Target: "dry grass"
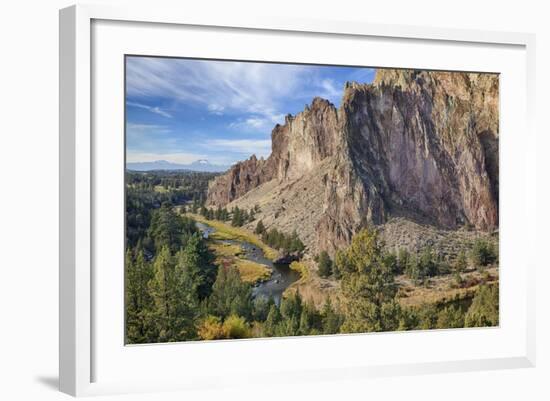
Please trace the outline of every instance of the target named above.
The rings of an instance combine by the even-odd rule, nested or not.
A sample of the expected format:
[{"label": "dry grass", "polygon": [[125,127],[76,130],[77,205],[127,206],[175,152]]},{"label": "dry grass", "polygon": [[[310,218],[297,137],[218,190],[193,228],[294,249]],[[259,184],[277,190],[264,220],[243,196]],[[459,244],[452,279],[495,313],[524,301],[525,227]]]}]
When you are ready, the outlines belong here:
[{"label": "dry grass", "polygon": [[424,304],[441,304],[460,299],[465,299],[473,297],[477,291],[480,285],[487,283],[496,283],[499,279],[497,266],[486,269],[485,278],[484,273],[474,270],[461,274],[462,284],[459,286],[454,283],[454,277],[452,274],[433,277],[424,285],[416,285],[410,280],[403,276],[399,276],[396,280],[399,286],[399,290],[398,295],[400,304],[404,306],[416,306]]},{"label": "dry grass", "polygon": [[272,260],[276,259],[278,255],[278,251],[270,247],[261,241],[261,239],[251,232],[243,228],[234,227],[216,220],[209,220],[198,214],[187,213],[186,215],[197,221],[208,225],[212,227],[217,231],[210,236],[213,239],[217,239],[221,240],[225,239],[240,240],[250,243],[262,249],[265,257]]},{"label": "dry grass", "polygon": [[235,266],[238,270],[242,281],[249,283],[254,283],[258,281],[262,281],[268,279],[271,275],[271,270],[265,265],[241,258],[242,251],[239,245],[232,244],[228,244],[209,239],[208,244],[209,248],[216,256],[216,264],[224,266]]},{"label": "dry grass", "polygon": [[226,257],[239,256],[242,252],[240,246],[233,244],[224,243],[216,241],[209,241],[209,247],[217,256]]},{"label": "dry grass", "polygon": [[154,187],[154,191],[158,193],[167,193],[169,192],[168,189],[161,185],[157,185]]},{"label": "dry grass", "polygon": [[236,259],[235,264],[239,271],[240,276],[242,281],[249,283],[253,283],[269,279],[271,276],[271,270],[264,265],[251,261],[244,259]]},{"label": "dry grass", "polygon": [[287,288],[283,294],[283,298],[297,291],[299,292],[302,298],[306,301],[312,302],[318,309],[322,308],[327,299],[330,298],[334,307],[338,308],[339,302],[339,285],[337,281],[320,278],[314,271],[315,262],[310,258],[306,258],[298,262],[291,263],[290,268],[300,273],[300,279]]},{"label": "dry grass", "polygon": [[300,284],[306,282],[309,278],[309,270],[305,263],[297,261],[293,261],[289,266],[289,268],[300,273],[300,278],[296,283]]}]

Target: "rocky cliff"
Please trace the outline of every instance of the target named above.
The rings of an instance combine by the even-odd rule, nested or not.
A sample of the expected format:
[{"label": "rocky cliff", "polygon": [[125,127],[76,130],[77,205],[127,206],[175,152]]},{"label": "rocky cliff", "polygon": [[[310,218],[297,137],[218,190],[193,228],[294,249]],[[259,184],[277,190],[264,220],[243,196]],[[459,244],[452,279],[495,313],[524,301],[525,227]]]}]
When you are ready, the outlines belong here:
[{"label": "rocky cliff", "polygon": [[272,132],[272,153],[266,161],[253,157],[232,167],[228,172],[211,183],[207,202],[212,205],[248,207],[259,204],[263,212],[258,216],[266,223],[287,231],[297,228],[311,249],[333,251],[339,247],[348,244],[353,234],[365,224],[383,224],[394,216],[448,229],[469,225],[481,230],[491,230],[498,227],[498,76],[488,74],[379,69],[372,84],[347,83],[339,110],[324,99],[315,98],[310,106],[295,116],[287,116],[283,125],[277,125]]}]

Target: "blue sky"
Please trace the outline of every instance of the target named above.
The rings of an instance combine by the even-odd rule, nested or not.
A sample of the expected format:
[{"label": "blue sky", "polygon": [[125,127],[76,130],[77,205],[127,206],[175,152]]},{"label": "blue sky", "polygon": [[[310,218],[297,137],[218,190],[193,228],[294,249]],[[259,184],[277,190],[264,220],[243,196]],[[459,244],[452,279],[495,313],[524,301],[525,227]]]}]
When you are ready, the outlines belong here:
[{"label": "blue sky", "polygon": [[339,107],[345,81],[372,82],[376,70],[369,68],[341,67],[200,60],[168,58],[136,57],[126,58],[127,162],[142,162],[164,160],[175,163],[187,164],[200,159],[207,159],[211,164],[228,165],[256,154],[259,158],[269,156],[271,149],[270,132],[277,123],[283,123],[285,114],[298,114],[316,95],[327,99]]}]

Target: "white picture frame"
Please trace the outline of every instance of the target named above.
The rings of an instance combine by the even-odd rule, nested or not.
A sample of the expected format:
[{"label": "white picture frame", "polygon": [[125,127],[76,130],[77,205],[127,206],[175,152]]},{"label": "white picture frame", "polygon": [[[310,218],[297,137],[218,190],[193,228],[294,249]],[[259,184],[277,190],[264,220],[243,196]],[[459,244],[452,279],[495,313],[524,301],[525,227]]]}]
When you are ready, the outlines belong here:
[{"label": "white picture frame", "polygon": [[[525,239],[513,250],[501,252],[501,258],[510,258],[521,249],[529,250],[534,245],[536,206],[534,202],[536,186],[535,135],[533,127],[535,73],[534,68],[535,35],[520,33],[491,32],[389,25],[375,25],[364,22],[303,20],[250,16],[228,20],[222,16],[200,16],[186,14],[185,8],[174,10],[155,8],[115,8],[107,6],[79,5],[60,10],[60,333],[60,391],[76,396],[124,392],[206,388],[231,384],[220,371],[209,375],[206,369],[197,367],[184,380],[175,376],[135,380],[111,374],[104,381],[95,358],[103,352],[105,341],[97,333],[96,325],[102,323],[101,306],[94,307],[94,295],[101,283],[101,278],[94,274],[94,266],[103,256],[95,253],[94,243],[100,224],[96,193],[98,186],[98,155],[106,148],[95,140],[93,126],[100,124],[94,119],[101,115],[92,102],[94,68],[99,68],[94,57],[106,42],[100,38],[94,43],[94,24],[107,22],[107,35],[112,24],[121,23],[156,25],[163,36],[162,30],[190,27],[225,31],[229,29],[245,36],[260,32],[268,34],[305,35],[309,38],[327,38],[336,37],[344,39],[381,38],[389,42],[428,43],[445,46],[510,48],[521,71],[513,82],[521,95],[518,102],[523,108],[516,122],[506,118],[505,124],[521,124],[524,147],[518,147],[511,137],[503,136],[503,152],[515,151],[520,164],[515,172],[503,167],[501,175],[512,174],[523,183],[523,191],[518,195],[516,211],[523,219],[501,218],[502,226],[509,230],[522,227]],[[370,342],[394,341],[401,333],[336,336],[322,338],[273,339],[219,342],[189,345],[183,350],[189,355],[245,355],[261,352],[262,347],[280,353],[287,349],[302,349],[305,355],[315,356],[321,340],[334,359],[334,367],[311,364],[298,364],[295,370],[270,372],[285,380],[318,380],[441,372],[528,367],[535,365],[535,329],[534,258],[528,255],[523,261],[518,276],[500,276],[508,292],[501,291],[501,297],[509,297],[512,288],[521,300],[516,311],[519,322],[516,330],[509,324],[485,332],[461,330],[444,333],[419,332],[408,334],[412,344],[425,338],[435,344],[443,336],[448,340],[464,337],[466,341],[485,341],[498,343],[508,341],[513,352],[505,352],[497,348],[483,353],[483,346],[462,358],[418,360],[411,354],[407,362],[375,356],[365,362],[349,359],[338,364],[336,359],[345,342],[363,348],[366,338]],[[167,349],[173,345],[151,345],[135,351],[129,358],[146,358],[147,364],[169,358]],[[255,367],[248,379],[262,380],[262,369]],[[115,30],[135,30],[136,35],[141,27],[124,25]],[[127,40],[120,33],[112,46]],[[102,355],[99,359],[111,363],[119,363]],[[505,338],[500,335],[510,329],[514,333]],[[510,96],[511,91],[503,90],[502,97]],[[433,63],[417,67],[438,67]],[[503,237],[501,247],[509,242]],[[181,344],[176,346],[180,353],[183,348]]]}]

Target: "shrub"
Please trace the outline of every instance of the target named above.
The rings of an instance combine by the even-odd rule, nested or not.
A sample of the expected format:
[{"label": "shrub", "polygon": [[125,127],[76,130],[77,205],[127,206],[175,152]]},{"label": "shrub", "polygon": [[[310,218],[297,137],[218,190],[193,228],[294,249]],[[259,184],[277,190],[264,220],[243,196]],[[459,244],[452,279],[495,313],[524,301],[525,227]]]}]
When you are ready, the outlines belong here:
[{"label": "shrub", "polygon": [[466,255],[464,251],[461,251],[457,256],[457,257],[454,263],[454,270],[458,272],[463,272],[466,270],[467,266],[467,260]]},{"label": "shrub", "polygon": [[232,315],[227,318],[223,324],[223,331],[225,338],[234,339],[239,339],[246,338],[250,337],[250,333],[249,328],[244,318],[236,315]]},{"label": "shrub", "polygon": [[220,318],[212,315],[208,315],[198,326],[198,333],[201,339],[206,340],[212,340],[225,338],[225,334],[221,323]]},{"label": "shrub", "polygon": [[397,274],[403,274],[407,266],[410,257],[410,253],[406,250],[408,249],[401,248],[398,252],[397,261]]},{"label": "shrub", "polygon": [[466,314],[465,323],[466,327],[473,327],[496,326],[499,324],[499,289],[498,285],[482,285],[479,289],[473,300],[471,305]]},{"label": "shrub", "polygon": [[337,265],[335,264],[337,263],[333,263],[332,267],[333,273],[333,277],[338,280],[342,278],[342,274]]},{"label": "shrub", "polygon": [[261,235],[265,232],[265,228],[263,224],[262,220],[259,220],[256,226],[255,230],[255,234],[260,235]]},{"label": "shrub", "polygon": [[266,320],[271,306],[274,302],[273,298],[268,298],[261,296],[254,298],[253,307],[253,319],[259,322],[262,322]]},{"label": "shrub", "polygon": [[464,281],[461,275],[458,271],[456,271],[453,276],[453,280],[452,287],[457,288],[461,288],[464,282]]},{"label": "shrub", "polygon": [[483,239],[477,239],[474,243],[471,252],[471,257],[473,264],[479,267],[486,266],[495,262],[496,260],[496,252],[492,244],[487,241]]},{"label": "shrub", "polygon": [[423,305],[418,312],[418,320],[419,324],[418,328],[425,330],[429,329],[433,329],[437,327],[438,316],[438,312],[436,306],[432,304]]},{"label": "shrub", "polygon": [[434,256],[433,252],[431,248],[426,248],[418,255],[413,255],[408,258],[408,262],[405,271],[406,275],[410,278],[418,282],[424,282],[426,278],[434,276],[439,273],[439,269]]},{"label": "shrub", "polygon": [[484,271],[482,274],[482,279],[484,283],[486,283],[490,281],[492,277],[491,276],[489,272],[488,271]]},{"label": "shrub", "polygon": [[399,325],[398,330],[409,330],[416,329],[420,326],[419,316],[417,312],[414,308],[401,308],[401,311],[399,321]]},{"label": "shrub", "polygon": [[318,259],[318,264],[319,274],[320,276],[325,278],[331,275],[332,273],[332,261],[326,251],[323,251],[319,254]]},{"label": "shrub", "polygon": [[459,328],[464,327],[464,314],[458,307],[452,306],[447,306],[438,313],[437,323],[436,327],[440,329],[453,328]]},{"label": "shrub", "polygon": [[400,274],[402,272],[401,271],[397,256],[394,253],[388,252],[383,255],[382,260],[385,265],[396,275]]},{"label": "shrub", "polygon": [[434,276],[438,274],[438,266],[435,259],[433,251],[431,248],[425,248],[420,255],[420,267],[424,275],[430,277]]}]

